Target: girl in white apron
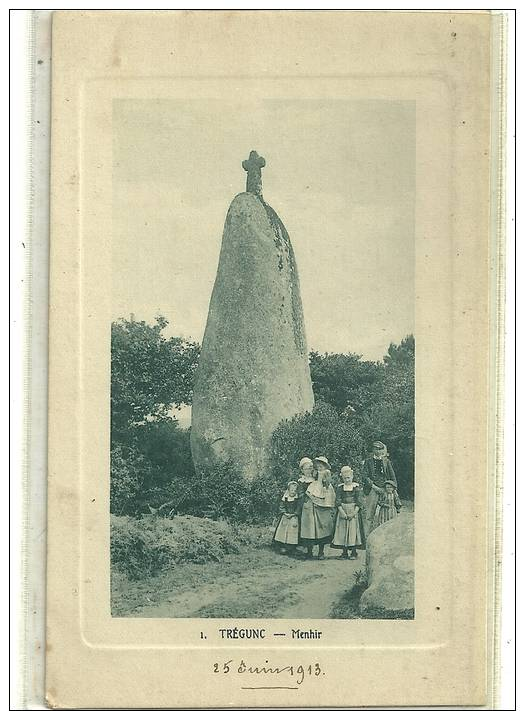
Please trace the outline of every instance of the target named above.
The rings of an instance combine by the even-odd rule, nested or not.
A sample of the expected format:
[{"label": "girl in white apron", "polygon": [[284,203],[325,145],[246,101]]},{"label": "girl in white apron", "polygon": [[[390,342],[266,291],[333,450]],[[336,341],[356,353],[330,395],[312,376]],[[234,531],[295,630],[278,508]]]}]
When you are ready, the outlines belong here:
[{"label": "girl in white apron", "polygon": [[[331,544],[332,548],[342,549],[341,557],[347,559],[354,559],[358,558],[357,549],[365,549],[365,535],[362,516],[363,504],[361,489],[359,483],[353,481],[353,470],[348,465],[341,468],[342,481],[336,488],[336,505],[337,515],[334,536]],[[350,549],[350,557],[348,552]]]}]

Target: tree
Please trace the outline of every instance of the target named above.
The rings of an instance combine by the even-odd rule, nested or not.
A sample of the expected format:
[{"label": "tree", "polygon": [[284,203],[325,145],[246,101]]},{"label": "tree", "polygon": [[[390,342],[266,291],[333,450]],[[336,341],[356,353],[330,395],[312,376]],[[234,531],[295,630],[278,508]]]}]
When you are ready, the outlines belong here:
[{"label": "tree", "polygon": [[[399,344],[391,343],[382,363],[362,360],[357,354],[320,354],[313,351],[310,355],[310,366],[316,403],[327,402],[342,416],[347,416],[357,440],[361,443],[361,451],[356,454],[357,459],[364,458],[372,441],[381,440],[386,442],[398,475],[400,492],[404,496],[412,496],[414,487],[414,394],[415,340],[413,335],[406,335]],[[339,423],[332,422],[333,431],[343,432]]]},{"label": "tree", "polygon": [[199,344],[180,338],[166,338],[162,333],[168,324],[167,320],[159,316],[153,325],[140,321],[120,319],[112,324],[111,379],[111,509],[113,513],[136,515],[160,504],[166,499],[166,491],[176,480],[184,481],[193,476],[193,466],[189,444],[189,432],[180,429],[173,415],[173,409],[191,402],[194,374],[200,350]]},{"label": "tree", "polygon": [[263,520],[273,515],[287,481],[298,476],[298,462],[302,456],[327,455],[335,474],[343,464],[351,464],[357,471],[370,443],[378,438],[387,443],[396,470],[401,496],[412,496],[414,476],[414,366],[415,344],[413,336],[407,336],[398,344],[390,344],[382,363],[364,360],[358,354],[310,353],[310,366],[316,402],[313,412],[279,423],[272,439],[271,465],[249,486],[232,464],[206,472],[195,473],[189,442],[189,430],[180,429],[172,411],[179,406],[191,403],[194,375],[200,351],[199,344],[180,338],[167,338],[162,334],[169,322],[159,316],[154,324],[121,319],[112,324],[111,446],[111,511],[119,515],[139,515],[153,509],[218,517],[226,516],[235,520]]},{"label": "tree", "polygon": [[386,443],[396,471],[400,495],[412,498],[414,491],[414,377],[413,369],[404,364],[399,364],[394,367],[386,369],[382,384],[381,398],[377,402],[372,402],[366,412],[362,415],[358,424],[359,431],[363,439],[368,445],[375,440],[380,440]]},{"label": "tree", "polygon": [[385,364],[380,381],[378,396],[372,398],[358,419],[357,424],[361,435],[368,445],[375,440],[384,441],[387,445],[396,470],[400,495],[410,497],[414,494],[415,425],[415,341],[413,335],[408,335],[398,344],[391,343],[384,358]]},{"label": "tree", "polygon": [[196,343],[177,337],[165,338],[162,332],[169,323],[164,317],[158,316],[154,325],[141,321],[120,319],[112,324],[111,341],[111,424],[112,442],[128,443],[134,435],[134,429],[148,421],[159,421],[172,419],[170,412],[181,405],[191,403],[194,373],[201,347]]},{"label": "tree", "polygon": [[403,338],[400,344],[390,343],[387,354],[383,358],[384,362],[387,366],[404,365],[413,366],[415,358],[415,341],[414,336],[411,334]]},{"label": "tree", "polygon": [[322,401],[332,405],[339,413],[351,408],[355,412],[359,412],[367,406],[374,392],[378,390],[378,385],[384,366],[380,363],[369,361],[363,361],[360,355],[351,353],[345,354],[310,352],[310,369],[314,393],[316,402]]}]

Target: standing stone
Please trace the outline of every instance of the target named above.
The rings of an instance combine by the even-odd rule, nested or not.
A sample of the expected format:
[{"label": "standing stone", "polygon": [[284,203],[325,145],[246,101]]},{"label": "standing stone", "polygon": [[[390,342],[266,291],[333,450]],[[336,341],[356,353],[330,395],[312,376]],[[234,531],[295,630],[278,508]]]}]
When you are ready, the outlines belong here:
[{"label": "standing stone", "polygon": [[247,172],[247,190],[234,198],[227,213],[218,268],[195,380],[192,411],[191,446],[194,463],[199,471],[230,459],[246,478],[251,479],[267,467],[271,436],[279,421],[310,410],[314,406],[297,266],[289,236],[281,220],[272,208],[263,201],[261,171],[266,162],[253,150],[242,166]]}]

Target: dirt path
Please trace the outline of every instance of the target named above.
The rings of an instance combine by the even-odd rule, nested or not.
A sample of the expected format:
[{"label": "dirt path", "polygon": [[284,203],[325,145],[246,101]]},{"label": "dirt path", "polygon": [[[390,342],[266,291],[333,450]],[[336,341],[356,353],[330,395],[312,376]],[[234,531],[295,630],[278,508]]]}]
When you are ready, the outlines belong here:
[{"label": "dirt path", "polygon": [[283,608],[276,617],[287,619],[297,618],[322,619],[328,618],[333,605],[351,586],[354,582],[353,574],[357,571],[364,568],[364,556],[361,551],[362,558],[357,560],[340,560],[340,551],[331,550],[324,561],[311,561],[302,563],[305,568],[310,568],[312,572],[322,574],[299,588],[300,602]]},{"label": "dirt path", "polygon": [[268,617],[286,619],[321,619],[328,618],[333,605],[354,583],[353,573],[364,568],[364,552],[360,552],[358,561],[340,560],[340,551],[326,548],[326,560],[319,561],[315,559],[307,561],[292,559],[269,550],[263,550],[232,556],[222,563],[203,566],[194,574],[188,586],[183,584],[181,576],[184,571],[178,571],[178,580],[166,579],[162,588],[156,590],[155,599],[150,605],[147,597],[142,596],[139,605],[127,614],[136,617]]}]

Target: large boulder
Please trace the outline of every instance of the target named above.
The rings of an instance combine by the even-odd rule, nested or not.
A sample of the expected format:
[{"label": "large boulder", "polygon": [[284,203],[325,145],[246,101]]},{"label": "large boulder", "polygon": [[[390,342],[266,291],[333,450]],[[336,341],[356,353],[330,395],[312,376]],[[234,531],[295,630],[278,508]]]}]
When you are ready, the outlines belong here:
[{"label": "large boulder", "polygon": [[360,601],[360,611],[363,617],[384,618],[394,619],[399,618],[410,619],[414,617],[414,515],[410,513],[401,513],[400,515],[374,529],[367,540],[367,574],[368,586],[362,595]]},{"label": "large boulder", "polygon": [[282,222],[273,209],[257,194],[246,192],[236,196],[229,209],[224,228],[220,258],[195,380],[192,408],[191,449],[196,469],[203,470],[217,463],[232,460],[248,480],[267,467],[271,436],[279,421],[313,409],[313,396],[297,267],[290,239]]}]

